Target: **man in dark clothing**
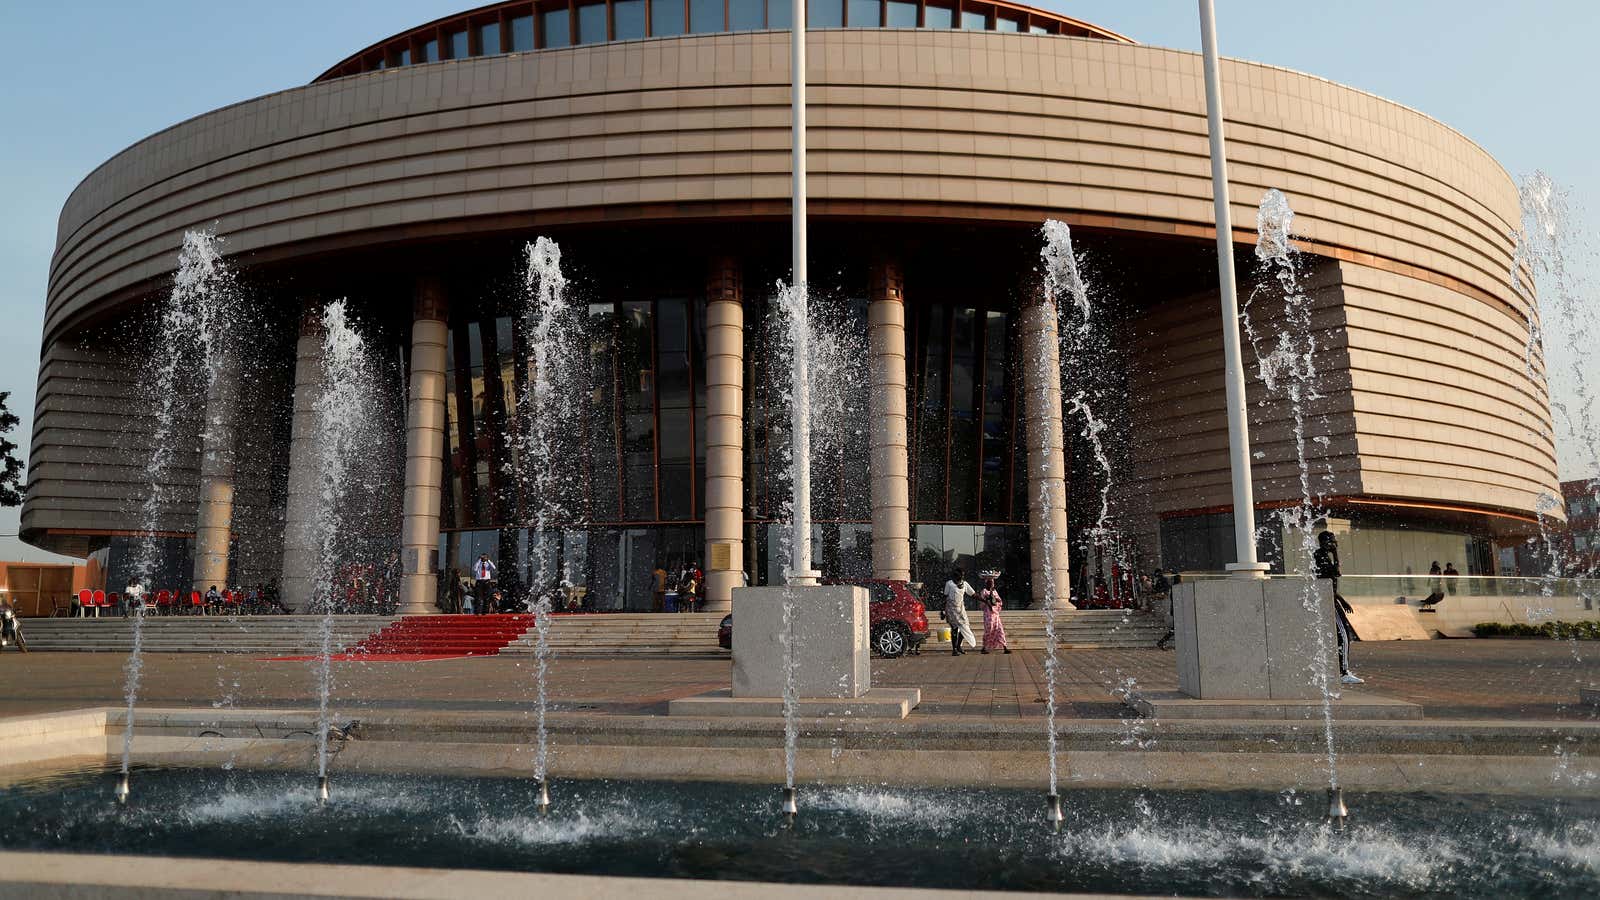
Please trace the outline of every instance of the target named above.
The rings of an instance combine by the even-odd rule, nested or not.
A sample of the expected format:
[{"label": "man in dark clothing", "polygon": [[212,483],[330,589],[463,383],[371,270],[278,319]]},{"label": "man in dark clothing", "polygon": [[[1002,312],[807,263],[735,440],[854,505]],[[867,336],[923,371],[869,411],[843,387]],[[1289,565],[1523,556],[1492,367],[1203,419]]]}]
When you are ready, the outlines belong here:
[{"label": "man in dark clothing", "polygon": [[1331,580],[1335,604],[1336,628],[1341,684],[1363,684],[1363,680],[1350,671],[1349,660],[1350,627],[1346,613],[1351,609],[1350,604],[1338,593],[1338,580],[1341,575],[1336,535],[1329,531],[1322,531],[1318,537],[1318,549],[1314,551],[1313,558],[1317,578]]},{"label": "man in dark clothing", "polygon": [[1159,568],[1155,568],[1152,577],[1152,592],[1154,601],[1165,603],[1164,617],[1167,625],[1165,633],[1158,641],[1157,648],[1163,650],[1171,649],[1171,644],[1175,637],[1175,623],[1171,592],[1171,585],[1164,572]]}]

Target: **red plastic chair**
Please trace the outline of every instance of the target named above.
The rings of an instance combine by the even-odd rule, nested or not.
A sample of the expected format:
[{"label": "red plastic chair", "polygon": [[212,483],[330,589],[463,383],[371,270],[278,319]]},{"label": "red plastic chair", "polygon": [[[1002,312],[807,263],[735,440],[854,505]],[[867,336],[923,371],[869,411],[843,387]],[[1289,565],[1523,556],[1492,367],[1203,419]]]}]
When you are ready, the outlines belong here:
[{"label": "red plastic chair", "polygon": [[105,590],[95,590],[93,593],[93,604],[95,608],[95,616],[99,617],[99,610],[105,608],[109,608],[109,603]]},{"label": "red plastic chair", "polygon": [[158,591],[155,596],[155,603],[158,613],[162,615],[170,614],[174,601],[173,592],[164,589]]},{"label": "red plastic chair", "polygon": [[241,603],[241,598],[239,594],[230,589],[222,591],[221,595],[223,608],[229,610],[230,614],[236,614],[239,610]]},{"label": "red plastic chair", "polygon": [[89,615],[89,610],[93,605],[93,591],[89,589],[83,589],[78,592],[77,598],[79,607],[75,614],[85,617]]},{"label": "red plastic chair", "polygon": [[190,609],[196,611],[201,615],[205,615],[204,599],[202,594],[198,591],[191,591],[189,601]]}]

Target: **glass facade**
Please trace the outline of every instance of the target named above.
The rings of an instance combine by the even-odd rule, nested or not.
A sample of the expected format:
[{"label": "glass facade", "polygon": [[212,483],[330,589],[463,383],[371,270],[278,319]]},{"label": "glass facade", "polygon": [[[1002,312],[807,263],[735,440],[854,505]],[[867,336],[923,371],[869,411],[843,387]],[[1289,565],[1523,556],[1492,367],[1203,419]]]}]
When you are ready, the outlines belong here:
[{"label": "glass facade", "polygon": [[[558,535],[560,577],[583,589],[591,608],[643,610],[656,602],[645,575],[660,567],[672,570],[703,561],[706,410],[705,303],[700,265],[664,255],[638,261],[637,272],[589,278],[582,289],[583,339],[580,433],[572,440],[580,484]],[[907,307],[908,423],[914,578],[941,582],[949,565],[1003,571],[1008,594],[1027,595],[1026,476],[1015,359],[1016,318],[1007,292],[933,275]],[[516,447],[506,436],[518,418],[517,399],[529,377],[522,323],[498,299],[460,305],[449,331],[446,405],[447,451],[443,557],[460,566],[482,551],[520,573],[518,585],[533,577],[531,511],[516,482]],[[868,310],[865,264],[818,260],[818,269],[844,281],[812,295],[832,364],[814,369],[814,392],[822,401],[812,424],[813,556],[826,576],[868,575],[871,570]],[[771,298],[746,294],[745,406],[746,558],[740,562],[756,584],[779,579],[787,556],[778,534],[788,498],[789,413],[783,399],[788,369],[785,336]],[[746,285],[772,283],[753,268],[745,274]],[[569,257],[581,260],[587,251],[574,246]]]},{"label": "glass facade", "polygon": [[[514,3],[500,10],[498,21],[483,21],[483,10],[446,25],[443,45],[431,28],[394,41],[341,64],[322,77],[335,77],[394,66],[566,46],[691,33],[790,28],[792,17],[791,0],[620,0],[557,6]],[[1052,18],[1047,12],[1032,13],[980,3],[940,5],[928,2],[922,10],[914,0],[808,0],[807,22],[811,28],[860,27],[990,29],[1011,32],[1026,31],[1037,34],[1098,34],[1090,29]],[[540,17],[536,34],[534,12]],[[468,39],[469,30],[476,38],[475,44]]]},{"label": "glass facade", "polygon": [[918,26],[918,7],[917,3],[904,0],[888,0],[887,7],[887,26],[895,28],[913,28]]},{"label": "glass facade", "polygon": [[651,36],[671,36],[685,33],[685,10],[683,2],[656,2],[652,0],[650,6]]},{"label": "glass facade", "polygon": [[631,40],[646,37],[646,7],[645,0],[617,0],[613,4],[614,40]]},{"label": "glass facade", "polygon": [[577,29],[578,33],[577,42],[581,44],[590,43],[601,43],[608,40],[607,13],[605,4],[593,4],[578,7]]},{"label": "glass facade", "polygon": [[880,0],[848,0],[848,23],[850,27],[880,27],[881,5]]},{"label": "glass facade", "polygon": [[761,29],[765,27],[767,0],[728,0],[729,30],[733,31]]},{"label": "glass facade", "polygon": [[547,10],[541,14],[541,26],[543,34],[543,48],[557,48],[571,45],[571,18],[569,10],[565,8]]}]

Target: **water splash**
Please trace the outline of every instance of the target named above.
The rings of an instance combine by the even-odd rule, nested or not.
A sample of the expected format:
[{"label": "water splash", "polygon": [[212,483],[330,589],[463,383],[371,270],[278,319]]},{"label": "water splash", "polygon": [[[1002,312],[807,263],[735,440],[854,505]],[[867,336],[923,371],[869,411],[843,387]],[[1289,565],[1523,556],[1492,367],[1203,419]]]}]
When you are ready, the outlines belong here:
[{"label": "water splash", "polygon": [[[1557,445],[1573,455],[1562,464],[1588,473],[1582,491],[1600,505],[1600,439],[1600,409],[1596,409],[1600,388],[1594,382],[1596,342],[1600,340],[1600,303],[1596,302],[1597,287],[1588,274],[1600,259],[1593,237],[1573,224],[1583,218],[1568,193],[1545,173],[1536,170],[1518,185],[1522,219],[1513,235],[1514,251],[1508,279],[1513,290],[1530,309],[1524,359],[1526,376],[1536,385],[1544,378],[1561,383],[1561,392],[1549,391],[1549,405],[1570,440]],[[1545,576],[1591,578],[1600,576],[1600,566],[1575,555],[1568,557],[1556,543],[1542,515],[1539,539],[1545,552]],[[1570,364],[1558,373],[1546,366],[1551,360],[1565,358]]]},{"label": "water splash", "polygon": [[580,404],[588,374],[587,343],[583,321],[569,298],[568,283],[562,270],[560,246],[543,235],[525,247],[523,323],[527,338],[528,378],[518,402],[517,415],[520,426],[512,447],[526,508],[531,510],[535,533],[530,601],[535,619],[536,732],[534,776],[542,787],[548,776],[548,675],[554,600],[561,587],[562,573],[558,571],[558,545],[562,527],[576,520],[581,501],[573,492],[581,480],[575,466],[581,454],[573,439],[582,433]]},{"label": "water splash", "polygon": [[[155,380],[148,387],[155,406],[153,444],[145,468],[146,495],[137,517],[141,530],[134,562],[134,579],[153,601],[152,580],[163,551],[161,518],[171,501],[172,484],[169,475],[178,441],[178,409],[195,391],[209,397],[214,370],[206,364],[221,347],[220,332],[224,309],[235,300],[237,292],[233,272],[221,257],[222,240],[208,231],[188,231],[183,235],[178,267],[160,315],[159,335],[165,352],[156,353]],[[121,762],[122,786],[129,775],[137,696],[142,675],[143,604],[133,616],[131,650],[124,668],[126,711]],[[204,385],[192,385],[198,378]]]},{"label": "water splash", "polygon": [[[1301,601],[1307,611],[1322,615],[1312,557],[1318,546],[1316,522],[1327,517],[1320,505],[1321,495],[1312,491],[1307,431],[1310,404],[1320,399],[1315,361],[1319,346],[1312,319],[1314,303],[1301,279],[1296,251],[1291,242],[1294,213],[1286,197],[1277,189],[1266,191],[1257,214],[1258,240],[1255,251],[1263,283],[1276,283],[1282,306],[1267,317],[1278,327],[1273,341],[1259,333],[1250,307],[1266,293],[1259,282],[1244,306],[1242,321],[1245,332],[1257,356],[1260,375],[1270,395],[1287,399],[1292,415],[1299,493],[1296,507],[1281,514],[1284,528],[1299,536],[1298,555],[1291,566],[1290,547],[1285,546],[1285,571],[1300,573]],[[1329,652],[1329,623],[1317,622],[1314,628],[1318,653],[1307,663],[1307,671],[1321,693],[1327,772],[1330,789],[1339,787],[1332,709],[1334,695],[1324,668]]]},{"label": "water splash", "polygon": [[315,522],[315,545],[318,549],[311,608],[321,613],[317,662],[318,689],[317,762],[319,780],[327,778],[332,678],[333,626],[337,601],[335,587],[339,577],[345,531],[352,530],[354,516],[349,506],[352,483],[351,472],[363,455],[372,451],[378,440],[379,381],[365,339],[348,320],[345,299],[328,302],[322,317],[324,337],[321,390],[315,402],[318,479],[320,505]]}]

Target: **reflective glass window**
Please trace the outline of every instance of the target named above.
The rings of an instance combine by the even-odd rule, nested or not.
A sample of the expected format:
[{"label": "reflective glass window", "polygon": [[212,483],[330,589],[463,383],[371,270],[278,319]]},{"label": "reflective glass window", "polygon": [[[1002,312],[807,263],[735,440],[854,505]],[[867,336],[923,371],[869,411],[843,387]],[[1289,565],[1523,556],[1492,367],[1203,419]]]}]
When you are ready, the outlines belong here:
[{"label": "reflective glass window", "polygon": [[659,514],[662,519],[688,519],[692,514],[690,503],[693,481],[692,391],[688,336],[689,326],[687,303],[683,299],[663,298],[656,303],[656,356],[658,368],[657,393],[659,428],[658,444],[660,501]]},{"label": "reflective glass window", "polygon": [[929,3],[924,9],[925,27],[932,28],[952,28],[954,23],[954,13],[952,7],[939,6]]},{"label": "reflective glass window", "polygon": [[792,0],[766,0],[767,16],[767,22],[766,27],[770,29],[788,29],[792,22]]},{"label": "reflective glass window", "polygon": [[439,61],[439,43],[437,39],[432,39],[425,42],[421,49],[420,61],[425,63]]},{"label": "reflective glass window", "polygon": [[590,517],[597,521],[616,521],[621,518],[619,487],[620,478],[617,433],[615,329],[617,325],[616,307],[611,303],[592,303],[588,306],[589,374],[590,391],[586,427],[588,433],[590,498]]},{"label": "reflective glass window", "polygon": [[655,487],[656,470],[655,449],[655,374],[652,343],[653,313],[650,302],[623,303],[618,335],[618,365],[620,385],[625,502],[624,509],[627,519],[656,520]]},{"label": "reflective glass window", "polygon": [[814,28],[831,27],[840,27],[844,24],[843,15],[843,0],[809,0],[807,11],[807,19],[808,27]]},{"label": "reflective glass window", "polygon": [[565,8],[548,10],[542,14],[541,22],[543,30],[544,48],[555,48],[568,46],[571,42],[570,24],[571,20],[569,10]]},{"label": "reflective glass window", "polygon": [[991,310],[984,315],[983,351],[981,489],[982,520],[1008,520],[1010,493],[1009,487],[1011,452],[1010,406],[1009,399],[1013,387],[1008,376],[1008,342],[1007,313]]},{"label": "reflective glass window", "polygon": [[1048,30],[1043,26],[1039,25],[1031,25],[1029,28],[1029,33],[1034,34],[1049,34]]},{"label": "reflective glass window", "polygon": [[511,52],[522,52],[534,49],[534,33],[532,16],[519,16],[511,19],[509,23],[509,45],[506,49]]},{"label": "reflective glass window", "polygon": [[651,35],[656,36],[667,36],[683,34],[685,30],[685,10],[683,0],[651,0]]},{"label": "reflective glass window", "polygon": [[410,65],[412,62],[412,52],[409,47],[401,50],[398,57],[398,64],[402,66]]},{"label": "reflective glass window", "polygon": [[979,429],[977,404],[980,373],[977,369],[979,346],[979,311],[971,308],[957,308],[954,313],[952,333],[953,341],[950,374],[950,428],[948,508],[946,514],[950,520],[974,521],[978,518],[976,501],[979,445]]},{"label": "reflective glass window", "polygon": [[495,22],[479,26],[478,31],[480,51],[483,55],[494,55],[501,52],[501,31],[499,23]]},{"label": "reflective glass window", "polygon": [[448,36],[451,58],[456,59],[461,59],[469,56],[468,32],[464,30],[451,32]]},{"label": "reflective glass window", "polygon": [[760,29],[765,28],[766,0],[728,0],[729,22],[729,30],[735,31]]},{"label": "reflective glass window", "polygon": [[917,27],[917,3],[904,0],[888,0],[887,9],[887,27],[912,28]]},{"label": "reflective glass window", "polygon": [[916,410],[917,424],[917,444],[915,462],[916,519],[941,519],[945,517],[947,413],[947,389],[946,376],[948,371],[947,308],[935,304],[927,309],[921,325],[922,338],[918,352],[919,380]]},{"label": "reflective glass window", "polygon": [[1007,32],[1019,32],[1021,29],[1021,23],[1017,20],[1001,16],[997,16],[995,22],[995,30]]},{"label": "reflective glass window", "polygon": [[602,43],[608,39],[606,5],[602,2],[577,7],[578,43]]},{"label": "reflective glass window", "polygon": [[724,30],[723,0],[689,0],[689,9],[690,15],[689,32],[694,33],[706,33]]},{"label": "reflective glass window", "polygon": [[960,23],[960,27],[964,29],[973,30],[986,30],[987,26],[987,18],[986,13],[967,10],[961,12]]},{"label": "reflective glass window", "polygon": [[879,0],[848,0],[848,24],[852,27],[880,27],[881,10]]},{"label": "reflective glass window", "polygon": [[639,39],[646,36],[646,19],[645,0],[617,0],[613,4],[613,16],[614,36],[616,40],[626,40]]}]

